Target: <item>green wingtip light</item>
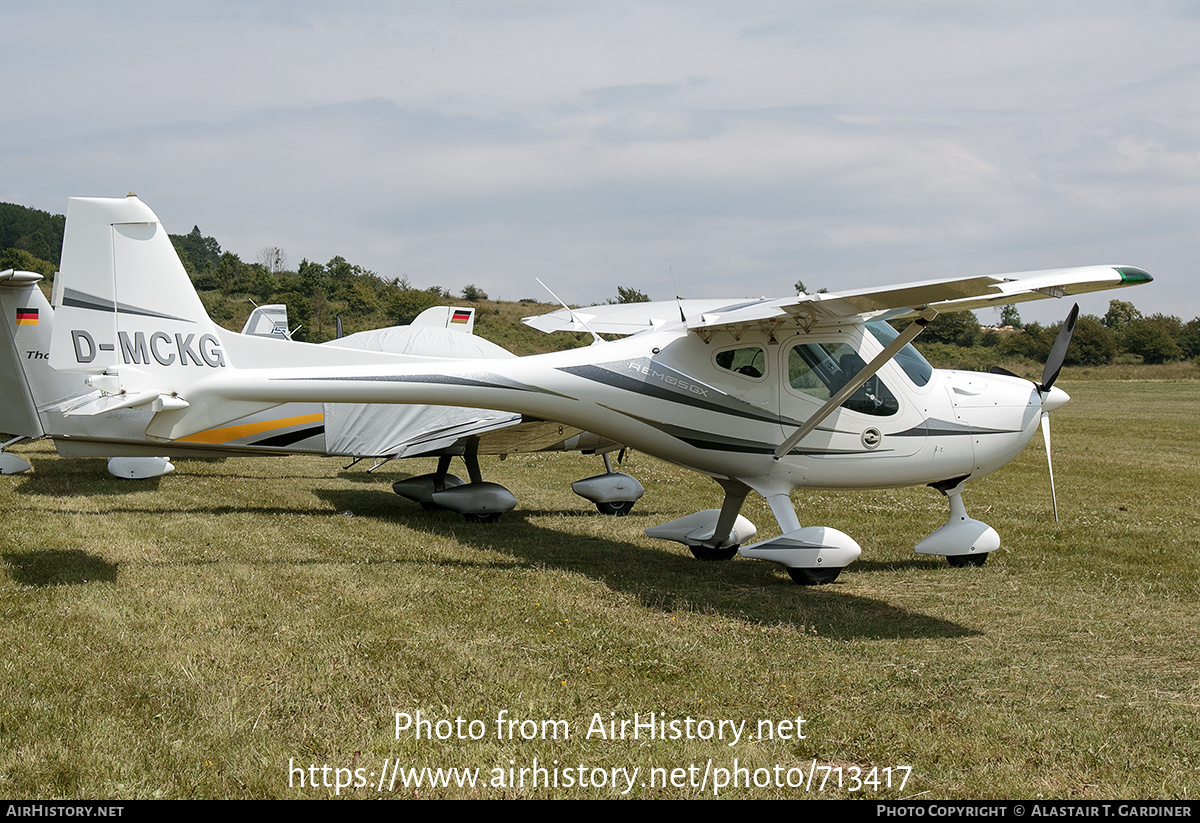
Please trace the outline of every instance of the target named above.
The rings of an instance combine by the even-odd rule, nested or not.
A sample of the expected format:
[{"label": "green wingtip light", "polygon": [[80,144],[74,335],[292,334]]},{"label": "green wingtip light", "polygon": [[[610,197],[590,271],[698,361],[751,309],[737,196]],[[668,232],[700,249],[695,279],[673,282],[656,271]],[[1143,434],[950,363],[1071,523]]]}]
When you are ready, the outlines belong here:
[{"label": "green wingtip light", "polygon": [[1114,267],[1121,277],[1122,285],[1134,285],[1144,283],[1152,282],[1153,278],[1149,273],[1139,268],[1126,266]]}]

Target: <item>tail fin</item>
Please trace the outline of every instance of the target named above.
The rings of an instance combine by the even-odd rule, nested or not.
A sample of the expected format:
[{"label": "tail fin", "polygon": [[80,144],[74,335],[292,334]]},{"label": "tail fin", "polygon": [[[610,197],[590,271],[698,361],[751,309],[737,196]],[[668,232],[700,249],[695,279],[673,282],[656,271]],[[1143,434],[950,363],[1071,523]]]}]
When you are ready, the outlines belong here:
[{"label": "tail fin", "polygon": [[32,438],[50,434],[42,412],[47,408],[93,392],[81,375],[56,372],[49,363],[54,313],[38,285],[42,275],[26,272],[8,270],[0,273],[0,432]]},{"label": "tail fin", "polygon": [[291,340],[291,332],[289,331],[287,306],[283,304],[273,304],[262,306],[255,306],[244,325],[241,334]]},{"label": "tail fin", "polygon": [[118,199],[72,198],[68,205],[61,269],[55,282],[55,319],[49,363],[60,371],[86,373],[88,384],[104,394],[69,411],[70,415],[92,415],[124,408],[148,409],[156,414],[146,429],[147,436],[165,439],[182,437],[279,405],[275,402],[231,398],[219,388],[230,386],[234,371],[283,368],[355,366],[373,362],[396,363],[397,355],[362,352],[234,333],[217,327],[208,316],[159,218],[134,195]]},{"label": "tail fin", "polygon": [[[71,198],[68,205],[61,267],[54,290],[55,321],[49,362],[58,371],[87,373],[87,382],[105,395],[69,412],[74,415],[92,415],[121,408],[149,408],[156,412],[183,411],[189,404],[181,398],[191,386],[226,367],[228,357],[222,337],[232,334],[213,324],[195,291],[163,226],[149,208],[132,194],[124,199]],[[223,421],[272,407],[272,403],[247,402],[227,405],[215,415]],[[192,414],[197,426],[207,427],[213,413]]]},{"label": "tail fin", "polygon": [[203,307],[165,230],[154,213],[134,195],[122,199],[76,198],[69,200],[60,273],[56,279],[53,303],[57,312],[50,365],[59,370],[111,375],[126,365],[165,366],[195,362],[216,367],[221,359],[214,326]]},{"label": "tail fin", "polygon": [[457,330],[467,334],[473,334],[475,319],[475,308],[469,307],[437,306],[424,310],[412,321],[411,326],[433,326]]}]

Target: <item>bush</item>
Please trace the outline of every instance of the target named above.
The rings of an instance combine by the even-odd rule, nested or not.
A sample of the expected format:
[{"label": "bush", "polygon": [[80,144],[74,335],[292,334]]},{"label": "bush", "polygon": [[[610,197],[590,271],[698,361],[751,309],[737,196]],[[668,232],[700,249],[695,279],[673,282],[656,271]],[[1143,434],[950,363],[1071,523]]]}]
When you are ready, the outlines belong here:
[{"label": "bush", "polygon": [[621,304],[645,302],[650,302],[650,298],[644,293],[632,287],[618,286],[618,294],[616,298],[607,300],[607,304]]},{"label": "bush", "polygon": [[1178,318],[1157,314],[1148,318],[1132,320],[1126,328],[1123,337],[1124,347],[1127,352],[1140,355],[1145,363],[1157,364],[1182,359],[1184,355],[1184,351],[1179,342],[1183,331],[1182,324]]},{"label": "bush", "polygon": [[1115,333],[1105,325],[1099,317],[1087,315],[1078,319],[1070,348],[1065,361],[1066,365],[1104,365],[1112,362],[1118,351],[1118,345]]},{"label": "bush", "polygon": [[410,289],[397,292],[390,298],[387,308],[388,314],[396,325],[406,325],[410,323],[423,311],[440,303],[440,295],[436,295],[426,290],[418,290]]}]

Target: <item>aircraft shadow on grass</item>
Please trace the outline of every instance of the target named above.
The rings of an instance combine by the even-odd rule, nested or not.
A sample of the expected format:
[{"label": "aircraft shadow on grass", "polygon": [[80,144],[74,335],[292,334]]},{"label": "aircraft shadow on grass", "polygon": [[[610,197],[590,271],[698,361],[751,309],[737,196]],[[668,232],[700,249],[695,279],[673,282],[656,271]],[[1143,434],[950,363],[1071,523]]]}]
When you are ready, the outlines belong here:
[{"label": "aircraft shadow on grass", "polygon": [[12,492],[20,495],[54,497],[108,496],[117,497],[157,491],[160,487],[161,477],[150,478],[134,483],[116,481],[105,469],[104,461],[66,461],[48,456],[49,460],[35,461],[36,470],[32,473],[19,475]]},{"label": "aircraft shadow on grass", "polygon": [[39,587],[105,582],[109,583],[117,581],[118,564],[81,550],[37,550],[25,552],[11,552],[0,555],[11,578],[18,584]]},{"label": "aircraft shadow on grass", "polygon": [[[617,539],[562,533],[536,525],[532,517],[566,515],[565,511],[516,510],[498,524],[465,530],[461,518],[451,512],[424,512],[413,506],[396,507],[397,500],[389,493],[326,489],[314,493],[339,512],[352,512],[355,516],[402,520],[408,525],[459,542],[472,549],[491,551],[517,558],[516,568],[544,566],[577,573],[634,596],[647,608],[668,612],[698,604],[739,620],[770,625],[796,623],[821,626],[821,635],[843,639],[877,639],[974,636],[982,632],[941,619],[920,614],[882,601],[838,591],[838,586],[801,590],[805,596],[797,602],[795,587],[771,565],[744,562],[698,563],[693,558],[661,549],[640,547]],[[893,569],[897,564],[866,564],[864,568]],[[653,518],[657,513],[648,511],[625,518]],[[646,569],[654,569],[659,582],[649,576]],[[777,589],[778,599],[763,595]],[[913,565],[932,566],[933,560]]]}]

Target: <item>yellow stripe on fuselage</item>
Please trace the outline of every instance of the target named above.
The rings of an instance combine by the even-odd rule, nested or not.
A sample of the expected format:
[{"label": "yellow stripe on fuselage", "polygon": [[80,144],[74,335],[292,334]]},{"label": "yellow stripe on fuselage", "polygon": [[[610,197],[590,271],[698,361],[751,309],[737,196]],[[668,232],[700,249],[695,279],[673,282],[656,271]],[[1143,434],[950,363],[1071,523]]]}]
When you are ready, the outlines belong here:
[{"label": "yellow stripe on fuselage", "polygon": [[323,422],[323,414],[318,413],[310,415],[299,416],[207,430],[179,439],[179,442],[191,443],[222,444],[264,432],[303,424]]}]

